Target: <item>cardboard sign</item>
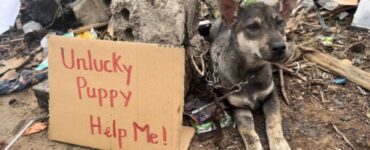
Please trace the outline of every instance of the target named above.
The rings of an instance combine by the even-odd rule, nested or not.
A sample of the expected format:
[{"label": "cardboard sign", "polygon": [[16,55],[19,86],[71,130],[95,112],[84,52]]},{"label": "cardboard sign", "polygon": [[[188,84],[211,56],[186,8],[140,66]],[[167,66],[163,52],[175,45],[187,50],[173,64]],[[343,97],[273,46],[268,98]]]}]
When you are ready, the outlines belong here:
[{"label": "cardboard sign", "polygon": [[194,132],[192,129],[182,127],[182,117],[184,94],[184,48],[172,48],[151,44],[89,40],[51,36],[48,38],[49,50],[50,112],[49,139],[101,149],[117,149],[134,150],[143,149],[174,150],[187,147]]}]

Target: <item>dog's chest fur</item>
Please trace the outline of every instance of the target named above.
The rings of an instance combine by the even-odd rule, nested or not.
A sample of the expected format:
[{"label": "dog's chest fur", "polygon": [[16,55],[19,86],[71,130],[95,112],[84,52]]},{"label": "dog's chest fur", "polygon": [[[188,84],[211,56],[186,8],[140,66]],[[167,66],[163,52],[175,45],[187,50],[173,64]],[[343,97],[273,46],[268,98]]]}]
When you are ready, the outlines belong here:
[{"label": "dog's chest fur", "polygon": [[232,42],[236,40],[232,38],[230,30],[222,33],[216,38],[212,45],[211,51],[212,59],[213,61],[218,60],[218,74],[219,80],[223,86],[230,87],[243,81],[248,80],[248,84],[244,85],[241,91],[228,97],[228,101],[235,107],[248,107],[252,109],[258,108],[265,98],[273,92],[274,88],[274,84],[272,78],[271,64],[265,61],[256,61],[255,57],[251,54],[240,54],[240,51],[236,50],[238,48],[237,43]]}]

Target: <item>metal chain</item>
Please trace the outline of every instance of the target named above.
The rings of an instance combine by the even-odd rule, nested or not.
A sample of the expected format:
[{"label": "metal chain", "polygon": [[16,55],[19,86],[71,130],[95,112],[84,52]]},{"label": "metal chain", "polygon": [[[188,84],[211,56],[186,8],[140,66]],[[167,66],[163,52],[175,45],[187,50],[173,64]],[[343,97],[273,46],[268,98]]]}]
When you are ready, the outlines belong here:
[{"label": "metal chain", "polygon": [[249,79],[251,79],[255,77],[256,76],[252,76],[248,79],[244,81],[239,82],[238,84],[234,84],[233,86],[227,87],[221,85],[219,80],[219,62],[221,54],[221,51],[217,52],[215,60],[212,67],[213,72],[211,73],[212,77],[211,79],[209,76],[209,72],[208,75],[206,78],[208,86],[212,87],[214,89],[220,89],[231,90],[231,91],[220,97],[216,97],[217,101],[221,101],[231,95],[241,91],[242,90],[242,86],[248,84]]}]

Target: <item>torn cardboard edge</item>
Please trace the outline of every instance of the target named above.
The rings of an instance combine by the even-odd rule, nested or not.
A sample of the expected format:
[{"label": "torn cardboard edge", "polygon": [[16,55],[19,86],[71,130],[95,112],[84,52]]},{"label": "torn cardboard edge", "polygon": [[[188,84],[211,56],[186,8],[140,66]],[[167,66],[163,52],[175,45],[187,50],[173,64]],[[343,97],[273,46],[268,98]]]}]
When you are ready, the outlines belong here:
[{"label": "torn cardboard edge", "polygon": [[193,137],[195,133],[195,129],[191,127],[189,127],[183,126],[181,130],[180,139],[180,150],[188,150],[189,147]]}]

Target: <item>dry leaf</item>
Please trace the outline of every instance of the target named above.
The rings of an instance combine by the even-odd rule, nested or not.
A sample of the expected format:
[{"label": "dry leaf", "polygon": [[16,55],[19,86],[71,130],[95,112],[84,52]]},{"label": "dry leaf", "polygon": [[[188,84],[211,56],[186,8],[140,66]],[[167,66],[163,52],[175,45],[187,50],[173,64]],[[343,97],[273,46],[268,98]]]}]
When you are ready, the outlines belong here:
[{"label": "dry leaf", "polygon": [[47,128],[48,125],[45,121],[44,123],[40,122],[41,123],[35,123],[30,127],[27,129],[26,130],[23,134],[24,135],[30,135],[41,131]]}]

